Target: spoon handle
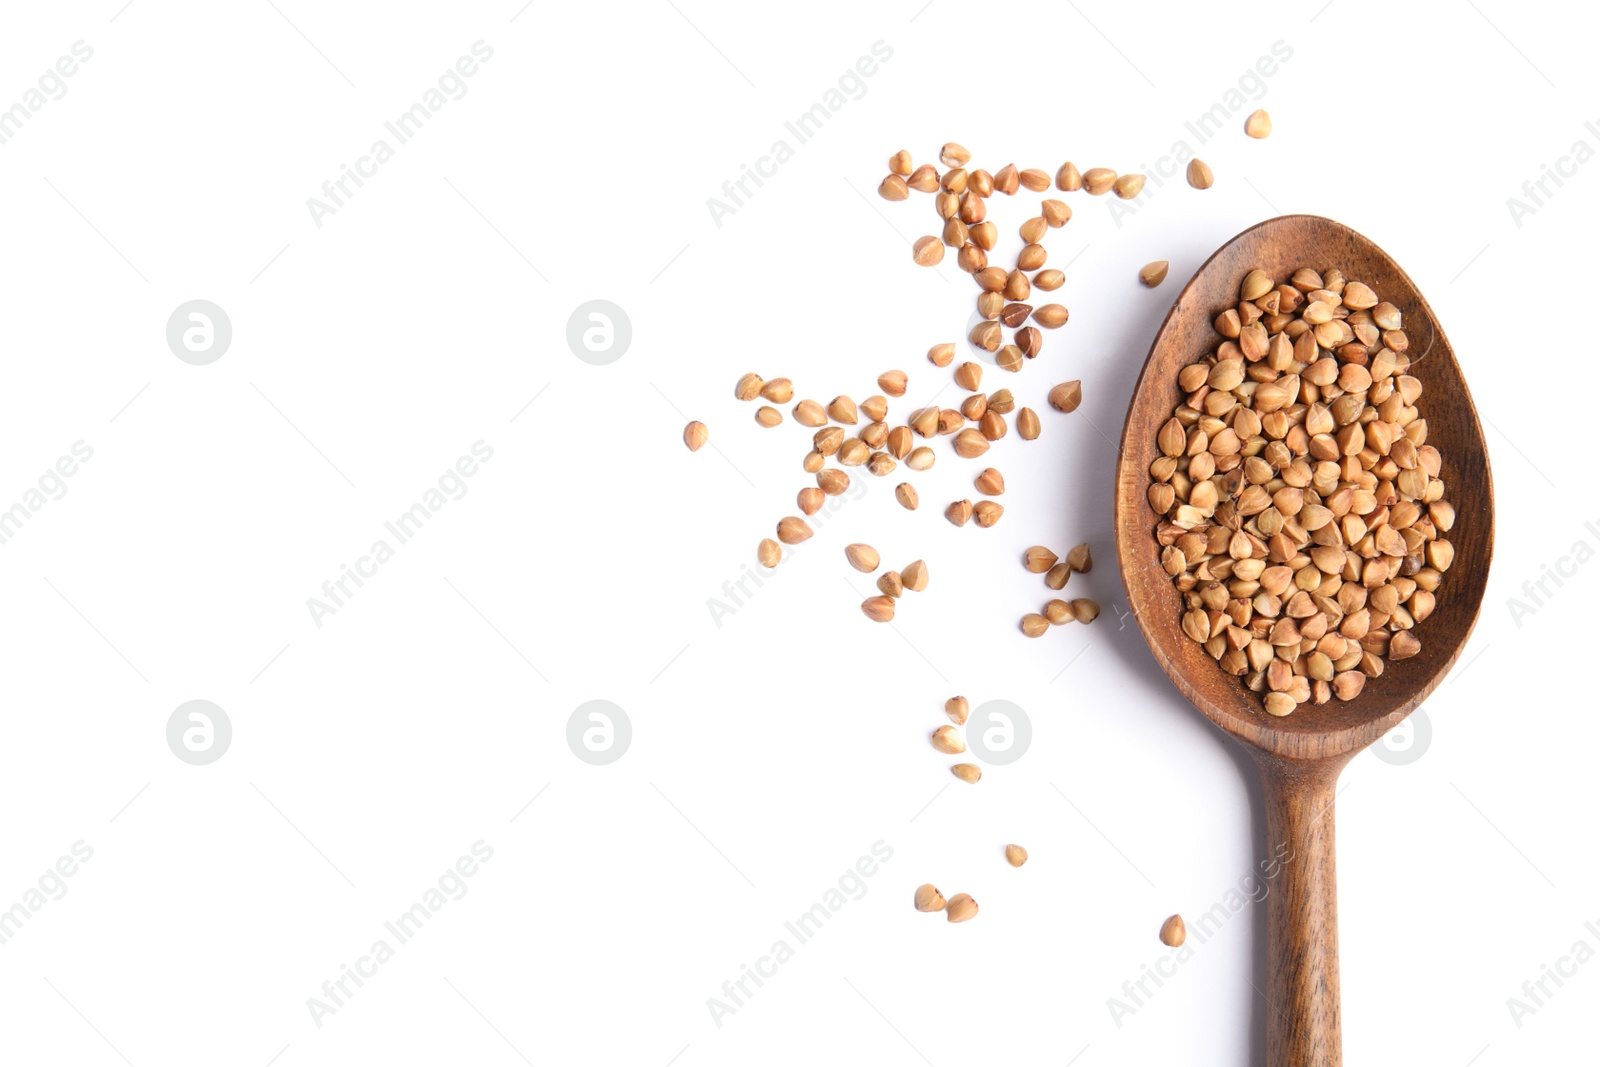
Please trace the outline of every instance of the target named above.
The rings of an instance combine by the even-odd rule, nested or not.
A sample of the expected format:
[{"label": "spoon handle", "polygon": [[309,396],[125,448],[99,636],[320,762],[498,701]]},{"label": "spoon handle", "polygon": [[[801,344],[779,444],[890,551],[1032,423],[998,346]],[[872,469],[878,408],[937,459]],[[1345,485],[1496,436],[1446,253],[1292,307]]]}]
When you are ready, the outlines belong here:
[{"label": "spoon handle", "polygon": [[1338,776],[1344,761],[1308,763],[1265,756],[1259,760],[1266,810],[1268,859],[1280,868],[1268,898],[1268,962],[1267,1062],[1270,1067],[1340,1067],[1342,1062],[1336,892],[1334,802]]}]

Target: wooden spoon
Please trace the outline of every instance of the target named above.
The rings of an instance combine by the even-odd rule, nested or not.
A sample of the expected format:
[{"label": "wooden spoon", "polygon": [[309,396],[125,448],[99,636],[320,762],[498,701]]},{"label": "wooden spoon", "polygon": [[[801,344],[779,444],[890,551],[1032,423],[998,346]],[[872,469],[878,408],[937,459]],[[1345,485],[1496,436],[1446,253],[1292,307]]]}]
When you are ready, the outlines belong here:
[{"label": "wooden spoon", "polygon": [[[1299,214],[1271,219],[1241,233],[1214,254],[1180,293],[1154,342],[1130,402],[1117,471],[1115,518],[1119,563],[1134,615],[1158,662],[1179,690],[1215,724],[1245,744],[1258,766],[1264,794],[1269,854],[1288,856],[1269,893],[1267,1060],[1274,1067],[1338,1067],[1342,1062],[1333,807],[1338,775],[1347,762],[1405,718],[1436,688],[1455,663],[1475,623],[1483,596],[1493,544],[1493,492],[1483,433],[1458,363],[1429,306],[1405,271],[1371,241],[1334,220]],[[1182,400],[1177,380],[1180,369],[1215,350],[1220,338],[1211,324],[1218,312],[1237,304],[1240,281],[1254,267],[1283,282],[1298,268],[1339,269],[1346,278],[1360,280],[1401,310],[1413,361],[1411,371],[1424,385],[1418,405],[1429,426],[1427,440],[1441,451],[1446,495],[1459,517],[1450,533],[1456,556],[1438,591],[1436,610],[1415,629],[1423,648],[1414,658],[1389,664],[1354,700],[1302,705],[1286,718],[1268,716],[1260,700],[1180,630],[1180,595],[1160,565],[1153,531],[1158,519],[1146,501],[1149,465],[1159,454],[1156,432]]]}]

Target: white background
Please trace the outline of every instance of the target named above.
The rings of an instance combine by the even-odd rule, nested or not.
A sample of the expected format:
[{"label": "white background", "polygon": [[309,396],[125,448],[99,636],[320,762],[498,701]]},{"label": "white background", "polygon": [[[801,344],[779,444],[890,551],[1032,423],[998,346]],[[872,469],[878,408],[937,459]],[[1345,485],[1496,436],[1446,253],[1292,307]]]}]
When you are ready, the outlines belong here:
[{"label": "white background", "polygon": [[[1600,513],[1588,488],[1591,246],[1600,167],[1589,163],[1517,226],[1505,202],[1582,139],[1600,149],[1587,14],[1568,5],[1301,3],[1212,12],[1191,4],[739,4],[722,2],[366,4],[105,0],[9,7],[0,41],[0,107],[12,106],[80,39],[94,56],[1,147],[0,508],[14,505],[80,439],[94,456],[0,548],[5,684],[0,909],[14,905],[80,839],[94,854],[0,949],[0,1060],[21,1064],[639,1063],[1236,1064],[1260,1058],[1263,907],[1237,914],[1120,1027],[1106,1002],[1161,959],[1160,920],[1219,903],[1262,857],[1250,768],[1160,675],[1126,611],[1111,552],[1111,470],[1130,387],[1166,304],[1214,247],[1263,217],[1306,210],[1353,224],[1407,267],[1447,328],[1485,419],[1498,494],[1497,553],[1480,624],[1455,674],[1426,705],[1432,743],[1409,764],[1358,757],[1339,800],[1344,1028],[1349,1063],[1511,1064],[1592,1059],[1600,963],[1587,963],[1518,1027],[1506,1001],[1581,940],[1600,950],[1593,812],[1592,562],[1520,619],[1506,603],[1581,540],[1600,548]],[[916,269],[907,243],[937,226],[927,197],[891,205],[873,192],[895,148],[926,161],[953,138],[985,165],[1152,167],[1183,138],[1216,169],[1215,188],[1154,187],[1119,227],[1104,200],[1068,194],[1076,217],[1045,240],[1073,318],[1010,386],[1045,419],[1037,443],[1007,437],[987,457],[1009,482],[998,527],[953,529],[939,515],[978,469],[940,447],[913,514],[876,478],[718,627],[707,607],[793,505],[810,431],[760,428],[731,392],[740,373],[792,376],[802,397],[865,396],[891,366],[912,376],[896,417],[949,381],[922,353],[965,332],[975,289],[954,264]],[[1035,734],[1025,758],[963,786],[925,739],[955,692],[1027,708]],[[719,1028],[706,1004],[880,840],[893,850],[856,899]],[[465,88],[319,229],[305,206],[480,39],[494,50]],[[480,839],[494,850],[467,887],[319,1028],[306,1005]],[[320,629],[305,606],[480,439],[494,458]],[[1098,622],[1024,640],[1016,622],[1048,597],[1019,554],[1086,540],[1099,561],[1068,588],[1106,606]],[[866,621],[841,547],[859,539],[897,566],[924,557],[933,579],[888,628]],[[1203,146],[1185,131],[1281,40],[1294,54],[1254,89],[1276,122],[1269,141],[1244,138],[1241,112]],[[214,700],[232,719],[232,747],[209,767],[180,763],[164,741],[168,715],[189,699]],[[600,697],[627,710],[633,745],[609,767],[580,763],[564,741],[572,709]],[[235,337],[217,363],[190,367],[167,350],[167,316],[197,297],[225,308]],[[567,349],[567,316],[596,297],[624,307],[634,335],[622,359],[596,368]],[[806,145],[784,130],[880,40],[893,55]],[[795,157],[718,227],[705,202],[782,137]],[[976,896],[983,912],[961,927],[911,909],[920,882]],[[1084,406],[1066,417],[1042,403],[1050,384],[1081,377]],[[991,204],[1008,242],[1039,196]],[[715,448],[691,455],[678,442],[686,416],[707,421]],[[1157,257],[1173,264],[1165,286],[1147,292],[1134,273]],[[1009,840],[1033,854],[1020,871],[999,858]]]}]

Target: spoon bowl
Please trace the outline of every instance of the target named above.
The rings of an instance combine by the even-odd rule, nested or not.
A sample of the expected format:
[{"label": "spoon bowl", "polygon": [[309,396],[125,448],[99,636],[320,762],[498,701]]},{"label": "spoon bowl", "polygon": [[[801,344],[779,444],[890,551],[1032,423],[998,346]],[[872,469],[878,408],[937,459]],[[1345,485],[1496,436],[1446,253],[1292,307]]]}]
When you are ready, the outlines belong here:
[{"label": "spoon bowl", "polygon": [[[1134,616],[1161,667],[1184,696],[1218,726],[1246,745],[1260,770],[1267,812],[1268,856],[1281,857],[1269,897],[1268,1062],[1273,1065],[1336,1067],[1341,1063],[1333,818],[1337,774],[1349,760],[1407,717],[1440,684],[1462,652],[1481,607],[1493,545],[1493,491],[1483,432],[1459,365],[1429,305],[1408,275],[1374,243],[1342,224],[1318,216],[1296,215],[1270,219],[1239,234],[1211,256],[1179,294],[1150,350],[1132,397],[1121,443],[1116,480],[1115,527],[1119,564]],[[1182,597],[1160,565],[1155,513],[1146,501],[1150,464],[1160,455],[1156,434],[1182,400],[1177,376],[1183,367],[1214,351],[1220,339],[1212,324],[1216,314],[1237,304],[1240,281],[1253,268],[1281,281],[1302,267],[1340,270],[1346,278],[1362,281],[1401,310],[1412,353],[1410,372],[1424,385],[1417,405],[1427,422],[1427,441],[1442,453],[1441,478],[1458,517],[1449,535],[1456,555],[1437,592],[1437,607],[1415,630],[1422,650],[1412,658],[1390,664],[1352,700],[1302,705],[1282,719],[1266,714],[1261,699],[1181,631]]]}]

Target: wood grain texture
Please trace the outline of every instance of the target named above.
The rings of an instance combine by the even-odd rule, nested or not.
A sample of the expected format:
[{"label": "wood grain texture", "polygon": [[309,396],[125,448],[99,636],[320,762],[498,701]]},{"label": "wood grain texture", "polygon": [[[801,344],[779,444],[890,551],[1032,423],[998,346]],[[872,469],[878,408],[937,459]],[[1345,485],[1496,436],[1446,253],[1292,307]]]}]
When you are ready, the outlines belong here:
[{"label": "wood grain texture", "polygon": [[[1269,898],[1268,1063],[1274,1067],[1338,1067],[1341,1061],[1332,797],[1339,772],[1350,759],[1404,719],[1439,685],[1458,658],[1474,626],[1484,595],[1494,538],[1492,482],[1482,428],[1453,350],[1421,292],[1400,267],[1369,239],[1332,220],[1299,214],[1271,219],[1241,233],[1213,255],[1179,294],[1149,352],[1129,405],[1116,476],[1115,527],[1119,564],[1134,615],[1156,659],[1179,691],[1214,723],[1249,747],[1260,769],[1267,809],[1268,851],[1285,844],[1296,858],[1283,866]],[[1178,371],[1218,347],[1212,319],[1237,302],[1239,283],[1256,267],[1282,282],[1299,268],[1338,269],[1402,310],[1414,375],[1424,384],[1418,406],[1443,460],[1441,476],[1459,519],[1450,533],[1456,556],[1438,591],[1435,612],[1414,630],[1423,645],[1418,656],[1390,665],[1353,700],[1302,706],[1284,719],[1267,715],[1258,696],[1220,669],[1203,648],[1181,632],[1181,597],[1161,565],[1154,530],[1158,518],[1146,502],[1149,464],[1158,456],[1157,431],[1181,401]]]},{"label": "wood grain texture", "polygon": [[1335,850],[1334,797],[1344,758],[1306,763],[1287,761],[1269,754],[1257,754],[1266,808],[1266,834],[1270,854],[1281,859],[1281,868],[1268,885],[1269,966],[1265,994],[1270,1005],[1267,1026],[1267,1063],[1279,1067],[1337,1067],[1342,1062]]}]

